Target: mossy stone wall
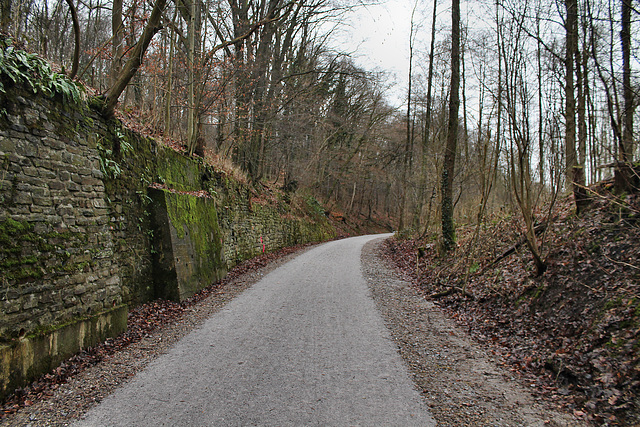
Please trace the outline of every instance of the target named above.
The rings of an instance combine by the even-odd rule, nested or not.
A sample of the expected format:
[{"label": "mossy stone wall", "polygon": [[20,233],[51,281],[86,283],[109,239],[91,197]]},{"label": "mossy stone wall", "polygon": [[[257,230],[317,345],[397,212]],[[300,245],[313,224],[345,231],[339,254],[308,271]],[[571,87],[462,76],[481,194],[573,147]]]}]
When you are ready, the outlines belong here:
[{"label": "mossy stone wall", "polygon": [[[6,355],[24,345],[24,340],[57,337],[69,337],[86,318],[113,319],[113,307],[123,307],[114,326],[102,328],[107,334],[116,334],[125,329],[126,307],[161,297],[181,300],[221,278],[231,266],[256,255],[291,245],[332,238],[334,233],[314,198],[273,193],[234,181],[194,157],[186,156],[127,129],[118,120],[105,120],[82,99],[63,99],[53,93],[44,95],[2,79],[3,89],[0,93],[0,260],[0,344],[4,343],[2,360],[16,361]],[[26,359],[20,382],[33,378],[46,363]],[[104,339],[104,334],[92,334],[90,339],[70,339],[64,350],[95,344],[95,340]],[[8,384],[15,385],[15,379],[0,377],[0,397],[7,392]],[[12,369],[3,362],[0,372],[8,372]],[[44,348],[40,357],[54,357]]]},{"label": "mossy stone wall", "polygon": [[0,304],[2,311],[0,318],[0,338],[5,341],[80,316],[97,313],[123,302],[120,266],[114,259],[114,241],[112,218],[106,194],[97,146],[106,126],[84,106],[46,97],[36,97],[18,87],[0,95],[0,103],[6,111],[0,117],[0,193]]},{"label": "mossy stone wall", "polygon": [[156,170],[157,181],[165,186],[166,190],[151,190],[152,233],[154,237],[154,271],[156,296],[178,300],[182,300],[224,276],[228,270],[240,262],[260,254],[303,243],[324,241],[335,237],[335,230],[328,222],[321,207],[313,197],[272,192],[265,187],[260,193],[252,186],[235,181],[205,164],[198,158],[189,157],[164,147],[158,147]]}]

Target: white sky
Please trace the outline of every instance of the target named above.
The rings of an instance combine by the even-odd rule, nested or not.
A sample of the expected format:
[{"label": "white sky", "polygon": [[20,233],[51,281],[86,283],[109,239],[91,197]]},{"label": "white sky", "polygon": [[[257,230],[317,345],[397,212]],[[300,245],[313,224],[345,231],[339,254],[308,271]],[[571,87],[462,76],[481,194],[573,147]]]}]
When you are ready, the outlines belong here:
[{"label": "white sky", "polygon": [[[414,75],[425,71],[424,61],[430,44],[433,0],[378,0],[379,4],[360,7],[345,18],[346,28],[335,38],[342,40],[337,47],[344,51],[351,52],[356,64],[367,70],[381,70],[390,73],[388,84],[392,85],[388,92],[388,100],[393,106],[401,107],[406,103],[409,60],[409,43],[412,9],[416,7],[414,19]],[[450,26],[450,2],[439,0],[438,5],[438,16],[437,29],[440,34]],[[480,13],[479,3],[473,3],[462,6],[462,19],[470,20],[475,25],[484,26],[475,14]]]},{"label": "white sky", "polygon": [[[389,102],[395,106],[403,105],[407,90],[409,55],[409,39],[413,1],[409,0],[387,0],[377,5],[367,6],[360,8],[346,17],[348,26],[345,30],[344,40],[339,47],[351,53],[356,64],[367,70],[379,70],[391,73],[388,83],[393,85],[389,94]],[[421,4],[432,3],[428,0],[422,0]],[[418,9],[424,9],[419,4]],[[417,17],[416,22],[421,18]]]}]

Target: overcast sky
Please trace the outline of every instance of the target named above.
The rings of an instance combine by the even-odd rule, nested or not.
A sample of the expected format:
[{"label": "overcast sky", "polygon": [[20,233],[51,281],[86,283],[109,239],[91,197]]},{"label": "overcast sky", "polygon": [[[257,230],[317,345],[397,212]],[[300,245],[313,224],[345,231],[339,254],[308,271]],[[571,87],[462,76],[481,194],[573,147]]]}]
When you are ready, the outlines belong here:
[{"label": "overcast sky", "polygon": [[[411,15],[414,2],[410,0],[387,0],[375,5],[362,7],[349,15],[347,19],[348,27],[345,31],[345,35],[340,38],[343,44],[339,47],[351,53],[355,63],[368,70],[380,70],[390,73],[390,78],[388,83],[393,85],[389,93],[389,102],[398,107],[405,103],[408,77],[409,51],[409,38],[411,23]],[[424,25],[424,16],[429,15],[432,5],[431,0],[419,0],[415,18],[416,25],[423,25],[418,34],[421,44],[429,35],[430,29]]]}]

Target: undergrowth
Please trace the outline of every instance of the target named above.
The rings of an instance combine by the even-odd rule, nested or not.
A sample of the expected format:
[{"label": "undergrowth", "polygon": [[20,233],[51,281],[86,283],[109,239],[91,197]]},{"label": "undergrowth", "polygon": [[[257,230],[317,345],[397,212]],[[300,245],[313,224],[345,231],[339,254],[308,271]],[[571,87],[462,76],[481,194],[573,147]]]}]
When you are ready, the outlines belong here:
[{"label": "undergrowth", "polygon": [[[455,252],[445,257],[438,256],[435,245],[426,240],[389,240],[385,251],[409,279],[413,281],[427,297],[433,299],[470,330],[473,336],[501,356],[505,366],[522,377],[539,396],[544,396],[585,421],[598,425],[634,425],[640,422],[640,265],[640,194],[617,196],[610,193],[606,184],[593,189],[594,199],[587,211],[576,217],[570,198],[563,200],[555,207],[545,235],[540,237],[548,265],[547,273],[535,278],[532,258],[524,244],[504,259],[499,257],[522,240],[522,226],[517,217],[492,218],[482,226],[475,246],[471,245],[475,227],[463,227],[458,230],[459,244]],[[425,256],[418,258],[419,248]]]}]

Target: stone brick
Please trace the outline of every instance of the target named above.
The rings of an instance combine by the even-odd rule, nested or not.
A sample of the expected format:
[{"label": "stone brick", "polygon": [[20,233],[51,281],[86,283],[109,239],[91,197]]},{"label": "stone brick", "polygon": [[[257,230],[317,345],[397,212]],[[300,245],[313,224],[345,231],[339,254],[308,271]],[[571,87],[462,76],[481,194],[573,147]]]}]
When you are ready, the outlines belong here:
[{"label": "stone brick", "polygon": [[20,192],[13,198],[13,202],[17,204],[28,205],[29,205],[33,202],[32,198],[28,193],[24,192]]},{"label": "stone brick", "polygon": [[48,188],[42,187],[36,187],[31,189],[31,192],[34,197],[49,197],[50,195]]},{"label": "stone brick", "polygon": [[64,190],[65,188],[65,184],[59,181],[55,180],[48,183],[49,188],[52,190]]},{"label": "stone brick", "polygon": [[40,177],[47,180],[52,180],[57,179],[57,173],[52,170],[46,169],[40,169]]},{"label": "stone brick", "polygon": [[49,197],[41,197],[33,196],[32,199],[34,204],[36,204],[42,206],[50,206],[54,203],[52,203],[52,199]]},{"label": "stone brick", "polygon": [[16,141],[15,139],[2,136],[0,136],[0,152],[7,153],[11,153],[16,151]]},{"label": "stone brick", "polygon": [[22,173],[27,176],[34,177],[40,176],[39,175],[39,171],[36,167],[28,166],[22,168]]},{"label": "stone brick", "polygon": [[23,156],[33,158],[38,156],[38,146],[32,143],[25,138],[25,139],[15,146],[16,153]]},{"label": "stone brick", "polygon": [[33,309],[33,308],[37,307],[38,303],[38,299],[36,295],[30,294],[25,297],[23,301],[22,309],[25,310]]}]

